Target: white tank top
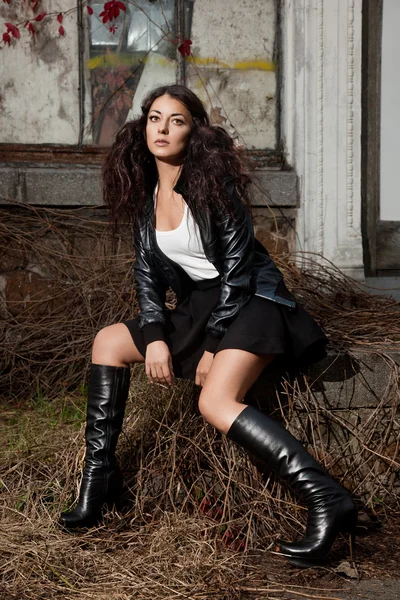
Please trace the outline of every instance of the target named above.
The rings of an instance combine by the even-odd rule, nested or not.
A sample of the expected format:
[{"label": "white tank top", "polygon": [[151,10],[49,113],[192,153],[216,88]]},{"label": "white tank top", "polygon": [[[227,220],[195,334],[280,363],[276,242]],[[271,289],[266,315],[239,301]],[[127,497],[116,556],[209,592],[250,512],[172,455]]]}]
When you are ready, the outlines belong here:
[{"label": "white tank top", "polygon": [[[169,258],[182,267],[192,280],[197,281],[205,279],[211,279],[218,276],[218,272],[210,261],[206,258],[203,247],[198,227],[194,220],[188,205],[184,201],[184,214],[181,222],[177,228],[167,231],[161,231],[155,230],[157,243],[162,252]],[[156,208],[157,186],[154,192],[154,205]]]}]

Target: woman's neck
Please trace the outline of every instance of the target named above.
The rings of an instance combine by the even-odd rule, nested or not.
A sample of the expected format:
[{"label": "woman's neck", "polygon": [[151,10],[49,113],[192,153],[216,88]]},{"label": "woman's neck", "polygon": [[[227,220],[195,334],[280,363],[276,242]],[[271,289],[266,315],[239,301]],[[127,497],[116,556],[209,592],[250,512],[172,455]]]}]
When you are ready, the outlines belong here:
[{"label": "woman's neck", "polygon": [[161,161],[156,158],[156,162],[158,174],[159,182],[159,189],[162,189],[166,191],[172,191],[179,177],[181,170],[181,165],[174,165]]}]

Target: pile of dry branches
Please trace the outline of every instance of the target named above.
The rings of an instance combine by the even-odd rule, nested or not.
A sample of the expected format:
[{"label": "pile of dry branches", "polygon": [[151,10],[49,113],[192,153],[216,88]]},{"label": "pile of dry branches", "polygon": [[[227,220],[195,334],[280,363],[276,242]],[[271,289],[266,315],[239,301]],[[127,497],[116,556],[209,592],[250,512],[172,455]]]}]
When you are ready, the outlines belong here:
[{"label": "pile of dry branches", "polygon": [[[70,211],[30,208],[14,205],[8,211],[3,208],[0,226],[0,251],[5,265],[9,261],[18,267],[12,272],[6,273],[5,298],[0,309],[0,337],[2,341],[3,358],[0,379],[0,394],[5,398],[25,398],[36,394],[53,398],[66,391],[83,385],[86,378],[91,345],[96,332],[102,327],[132,316],[138,311],[131,269],[132,259],[129,231],[124,232],[127,240],[113,239],[102,210],[92,211],[91,215],[84,209]],[[18,297],[18,284],[22,290]]]},{"label": "pile of dry branches", "polygon": [[[3,274],[5,295],[0,307],[0,336],[3,353],[0,378],[0,395],[6,398],[24,397],[37,393],[50,398],[82,385],[86,377],[93,337],[100,328],[137,314],[137,305],[131,269],[132,247],[128,228],[114,241],[101,209],[89,216],[84,209],[70,211],[23,206],[15,203],[7,210],[3,209],[0,225],[0,249],[3,265],[12,260],[15,271]],[[341,349],[358,347],[367,350],[386,352],[400,348],[400,307],[391,297],[373,296],[326,261],[322,265],[311,255],[301,255],[301,268],[293,261],[278,257],[278,263],[290,288],[323,326],[331,340],[332,346]]]},{"label": "pile of dry branches", "polygon": [[[83,397],[65,391],[83,384],[93,335],[101,327],[135,314],[136,302],[130,271],[132,251],[115,252],[105,223],[82,212],[14,207],[2,214],[0,251],[5,255],[20,252],[26,268],[50,284],[42,294],[4,303],[0,314],[5,361],[0,380],[4,401],[0,416],[5,451],[0,475],[1,497],[0,568],[6,599],[75,598],[232,600],[250,598],[334,598],[329,590],[339,584],[331,569],[312,574],[296,574],[295,586],[289,568],[270,552],[279,537],[294,539],[303,532],[305,512],[272,477],[203,420],[196,408],[197,391],[190,382],[179,382],[171,390],[147,384],[142,368],[137,365],[118,452],[126,483],[119,512],[109,514],[97,530],[73,535],[61,531],[57,524],[58,514],[75,499],[84,456],[83,439],[85,412]],[[399,469],[399,367],[387,353],[400,348],[400,310],[391,298],[372,296],[333,267],[303,256],[302,267],[278,259],[289,286],[323,325],[340,357],[362,349],[382,360],[389,372],[387,388],[375,407],[356,415],[333,408],[321,390],[321,373],[282,377],[272,390],[273,411],[327,468],[353,491],[361,510],[361,527],[372,527],[371,514],[383,520],[388,511],[393,519],[398,510],[398,489],[394,485]],[[389,576],[396,567],[396,535],[384,544],[392,553],[382,553],[377,538],[358,542],[362,572]],[[345,555],[347,545],[340,539],[333,553],[333,564]],[[41,393],[32,402],[18,403],[10,399],[30,397],[38,385]],[[92,256],[87,254],[88,242],[93,246]]]}]

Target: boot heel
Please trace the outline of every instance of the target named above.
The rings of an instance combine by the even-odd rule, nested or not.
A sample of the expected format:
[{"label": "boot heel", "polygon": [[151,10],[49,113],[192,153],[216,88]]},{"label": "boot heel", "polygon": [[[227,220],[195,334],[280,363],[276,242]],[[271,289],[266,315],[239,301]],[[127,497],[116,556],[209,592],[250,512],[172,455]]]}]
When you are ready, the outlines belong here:
[{"label": "boot heel", "polygon": [[355,548],[356,534],[355,529],[353,529],[349,534],[349,542],[350,556],[350,560],[352,564],[355,564],[356,558],[356,546]]}]

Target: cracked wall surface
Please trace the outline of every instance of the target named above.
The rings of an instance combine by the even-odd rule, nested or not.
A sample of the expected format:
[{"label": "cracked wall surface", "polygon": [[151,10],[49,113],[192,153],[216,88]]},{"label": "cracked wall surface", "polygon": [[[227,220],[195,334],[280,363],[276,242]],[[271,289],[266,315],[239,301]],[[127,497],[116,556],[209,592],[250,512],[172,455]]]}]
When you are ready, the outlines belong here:
[{"label": "cracked wall surface", "polygon": [[249,149],[275,148],[276,144],[276,75],[275,52],[276,24],[276,0],[245,0],[219,3],[212,0],[195,0],[191,36],[193,44],[193,55],[188,64],[188,84],[203,100],[214,121],[226,127],[230,134]]},{"label": "cracked wall surface", "polygon": [[[52,12],[56,13],[53,19],[38,24],[39,33],[33,39],[20,24],[21,39],[13,41],[12,46],[3,48],[1,55],[2,69],[2,91],[0,99],[0,143],[41,144],[48,143],[77,144],[79,139],[79,76],[77,10],[73,11],[64,17],[63,25],[66,33],[62,38],[58,33],[57,12],[76,7],[76,0],[53,0],[50,7]],[[0,7],[0,22],[10,21],[15,24],[23,22],[30,12],[25,3],[13,3],[13,6],[4,5]]]},{"label": "cracked wall surface", "polygon": [[[90,19],[85,12],[84,23],[90,27],[97,23],[96,35],[87,29],[82,59],[85,72],[85,106],[79,104],[79,45],[76,0],[55,0],[43,4],[43,9],[55,15],[37,24],[38,34],[32,38],[21,24],[21,40],[13,40],[11,47],[5,47],[2,52],[3,84],[0,94],[0,143],[31,144],[78,144],[82,135],[85,144],[110,145],[124,123],[138,115],[144,95],[152,88],[176,81],[178,51],[174,32],[165,38],[167,26],[162,12],[158,15],[160,23],[150,27],[156,17],[154,3],[146,0],[128,6],[114,38],[102,41],[103,31],[108,32],[96,12]],[[275,0],[232,0],[228,3],[211,0],[195,0],[190,27],[186,34],[192,39],[192,55],[186,58],[187,83],[203,100],[213,122],[224,126],[232,136],[249,149],[276,148],[276,72],[275,49],[277,12]],[[122,31],[135,31],[139,19],[149,19],[149,34],[160,38],[158,44],[142,47],[142,37],[129,44]],[[31,11],[25,3],[0,6],[0,20],[22,24]],[[59,36],[56,13],[63,10],[65,36]],[[80,112],[85,113],[83,131],[80,136]],[[102,9],[102,3],[92,3],[97,13]],[[93,114],[97,115],[92,128],[91,121]],[[173,0],[169,4],[173,14]]]}]

